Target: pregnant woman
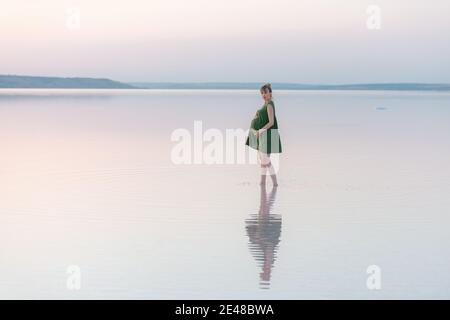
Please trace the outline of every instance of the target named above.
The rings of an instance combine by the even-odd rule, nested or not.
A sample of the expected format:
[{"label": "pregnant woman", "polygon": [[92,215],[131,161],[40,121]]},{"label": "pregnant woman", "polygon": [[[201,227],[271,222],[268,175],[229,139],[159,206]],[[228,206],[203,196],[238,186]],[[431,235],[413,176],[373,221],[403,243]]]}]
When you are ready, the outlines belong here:
[{"label": "pregnant woman", "polygon": [[273,185],[274,187],[278,186],[276,174],[270,159],[270,153],[282,153],[280,136],[279,136],[277,119],[275,113],[275,107],[272,98],[272,93],[271,84],[267,83],[260,88],[261,95],[265,102],[263,106],[256,113],[251,123],[251,127],[245,144],[258,151],[261,167],[261,185],[265,185],[266,181],[267,171],[269,171],[271,176]]}]

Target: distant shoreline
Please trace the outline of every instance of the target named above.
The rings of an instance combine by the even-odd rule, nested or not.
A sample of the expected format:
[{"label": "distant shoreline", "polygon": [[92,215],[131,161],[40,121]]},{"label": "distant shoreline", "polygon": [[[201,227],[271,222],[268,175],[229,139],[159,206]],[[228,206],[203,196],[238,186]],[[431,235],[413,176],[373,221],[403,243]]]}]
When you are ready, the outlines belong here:
[{"label": "distant shoreline", "polygon": [[[341,91],[346,90],[353,91],[357,90],[400,91],[450,91],[450,84],[436,84],[414,83],[384,83],[362,84],[348,84],[340,85],[318,84],[311,85],[307,84],[285,83],[272,83],[272,88],[275,90],[337,90]],[[217,82],[191,83],[178,83],[156,82],[152,83],[132,82],[131,85],[138,88],[149,89],[214,89],[218,90],[222,89],[245,90],[258,90],[262,83],[239,83],[225,82],[221,83]]]},{"label": "distant shoreline", "polygon": [[[139,89],[188,89],[190,90],[201,89],[224,90],[222,89],[237,90],[258,90],[263,82],[256,82],[132,82],[126,83],[104,78],[87,78],[75,77],[71,78],[11,75],[0,75],[0,88],[7,89]],[[380,83],[346,84],[308,84],[272,82],[272,88],[275,90],[306,90],[329,91],[333,90],[346,91],[432,91],[445,92],[450,91],[450,84],[426,83]]]}]

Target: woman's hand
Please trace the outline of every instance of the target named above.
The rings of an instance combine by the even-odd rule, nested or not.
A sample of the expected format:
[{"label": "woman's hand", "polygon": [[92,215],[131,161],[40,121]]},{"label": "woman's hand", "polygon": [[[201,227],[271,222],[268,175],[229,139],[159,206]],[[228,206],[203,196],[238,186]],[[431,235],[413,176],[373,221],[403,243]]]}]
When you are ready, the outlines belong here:
[{"label": "woman's hand", "polygon": [[264,129],[261,129],[257,130],[255,134],[256,134],[256,137],[260,137],[266,130]]}]

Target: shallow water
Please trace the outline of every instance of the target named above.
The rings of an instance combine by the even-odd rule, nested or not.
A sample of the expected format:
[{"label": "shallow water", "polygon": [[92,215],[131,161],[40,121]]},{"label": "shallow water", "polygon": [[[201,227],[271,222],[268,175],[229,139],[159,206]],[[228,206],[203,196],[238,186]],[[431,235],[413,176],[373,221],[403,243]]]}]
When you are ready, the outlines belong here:
[{"label": "shallow water", "polygon": [[[170,140],[174,129],[185,128],[192,132],[195,120],[202,120],[203,129],[247,129],[255,112],[262,104],[257,91],[223,90],[1,90],[0,94],[0,243],[0,298],[44,298],[79,299],[83,298],[190,299],[303,299],[450,298],[450,236],[449,232],[450,186],[450,93],[401,92],[277,91],[275,100],[283,151],[280,160],[278,189],[274,193],[269,182],[265,191],[258,186],[259,168],[253,164],[175,165],[170,153],[176,143]],[[381,269],[381,290],[369,290],[366,284],[369,275],[366,271],[373,264]],[[81,272],[81,289],[68,290],[68,267],[75,265]]]}]

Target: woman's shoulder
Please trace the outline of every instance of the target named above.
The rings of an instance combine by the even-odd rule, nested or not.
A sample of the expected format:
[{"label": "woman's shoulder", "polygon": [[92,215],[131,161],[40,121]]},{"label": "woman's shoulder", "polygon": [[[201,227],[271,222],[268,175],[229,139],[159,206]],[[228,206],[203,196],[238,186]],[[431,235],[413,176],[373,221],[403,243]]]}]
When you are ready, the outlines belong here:
[{"label": "woman's shoulder", "polygon": [[273,106],[271,107],[274,107],[274,103],[273,100],[269,100],[266,104],[267,106],[269,104]]}]

